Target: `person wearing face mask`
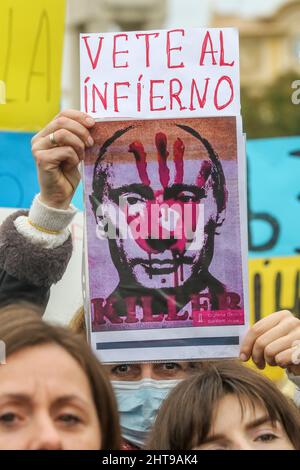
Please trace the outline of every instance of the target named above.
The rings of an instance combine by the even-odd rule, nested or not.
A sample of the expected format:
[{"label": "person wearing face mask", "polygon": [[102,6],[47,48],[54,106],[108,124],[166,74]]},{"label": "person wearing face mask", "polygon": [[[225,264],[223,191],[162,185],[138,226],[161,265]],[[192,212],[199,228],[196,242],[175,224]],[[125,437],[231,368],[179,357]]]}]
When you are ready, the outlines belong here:
[{"label": "person wearing face mask", "polygon": [[109,365],[105,366],[111,380],[117,401],[121,428],[121,432],[123,439],[122,449],[143,448],[154,422],[159,409],[162,403],[177,384],[194,372],[200,368],[199,363],[187,362],[163,362],[161,363],[129,364],[122,363],[115,365]]},{"label": "person wearing face mask", "polygon": [[[131,450],[143,448],[156,417],[158,411],[162,403],[177,384],[184,379],[201,368],[201,363],[197,362],[159,362],[157,363],[136,363],[130,364],[122,363],[104,366],[107,371],[113,387],[117,401],[121,428],[122,440],[122,450]],[[85,336],[86,332],[83,309],[81,307],[74,316],[69,326],[74,332],[79,333]]]},{"label": "person wearing face mask", "polygon": [[270,380],[236,361],[207,362],[197,374],[183,381],[174,389],[163,403],[158,414],[147,445],[147,449],[158,450],[269,450],[300,450],[300,413],[296,406],[284,396]]}]

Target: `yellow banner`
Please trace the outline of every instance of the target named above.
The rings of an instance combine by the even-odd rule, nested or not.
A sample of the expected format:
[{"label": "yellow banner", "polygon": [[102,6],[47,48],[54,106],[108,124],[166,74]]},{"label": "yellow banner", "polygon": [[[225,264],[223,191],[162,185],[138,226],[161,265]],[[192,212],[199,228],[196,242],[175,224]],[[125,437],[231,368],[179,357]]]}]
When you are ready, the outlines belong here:
[{"label": "yellow banner", "polygon": [[29,130],[37,130],[44,126],[59,110],[61,82],[61,70],[65,9],[65,0],[1,0],[0,7],[0,80],[3,98],[5,87],[6,104],[0,104],[0,129]]},{"label": "yellow banner", "polygon": [[[291,256],[289,257],[277,257],[266,259],[253,259],[249,260],[249,280],[250,312],[250,319],[251,325],[273,312],[285,309],[289,310],[300,318],[300,256]],[[274,380],[280,380],[285,375],[281,368],[268,366],[265,371],[266,375]]]}]

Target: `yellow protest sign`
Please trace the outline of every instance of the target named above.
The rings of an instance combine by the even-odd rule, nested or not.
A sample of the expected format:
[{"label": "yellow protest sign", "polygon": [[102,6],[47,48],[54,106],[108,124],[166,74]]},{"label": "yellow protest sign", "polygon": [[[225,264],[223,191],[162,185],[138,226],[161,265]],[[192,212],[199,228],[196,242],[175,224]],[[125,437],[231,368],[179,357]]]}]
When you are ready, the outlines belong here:
[{"label": "yellow protest sign", "polygon": [[[259,259],[253,259],[249,260],[249,275],[250,317],[250,322],[253,324],[273,312],[285,309],[289,310],[298,317],[300,316],[300,256],[289,256],[287,257],[278,257]],[[265,370],[265,374],[270,378],[277,381],[284,377],[284,371],[278,367],[268,367]]]},{"label": "yellow protest sign", "polygon": [[0,81],[6,92],[6,104],[0,105],[0,129],[29,130],[37,130],[45,125],[59,110],[61,79],[61,70],[65,9],[65,0],[59,0],[10,0],[1,0],[0,7]]}]

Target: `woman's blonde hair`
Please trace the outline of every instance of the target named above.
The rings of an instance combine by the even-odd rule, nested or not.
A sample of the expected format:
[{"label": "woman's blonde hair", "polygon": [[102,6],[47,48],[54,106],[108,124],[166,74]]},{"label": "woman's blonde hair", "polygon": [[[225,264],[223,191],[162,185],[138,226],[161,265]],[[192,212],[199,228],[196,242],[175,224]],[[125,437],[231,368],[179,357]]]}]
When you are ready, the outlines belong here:
[{"label": "woman's blonde hair", "polygon": [[87,331],[85,319],[85,315],[84,308],[82,305],[75,313],[70,322],[68,326],[69,326],[70,330],[77,334],[84,335],[86,338]]}]

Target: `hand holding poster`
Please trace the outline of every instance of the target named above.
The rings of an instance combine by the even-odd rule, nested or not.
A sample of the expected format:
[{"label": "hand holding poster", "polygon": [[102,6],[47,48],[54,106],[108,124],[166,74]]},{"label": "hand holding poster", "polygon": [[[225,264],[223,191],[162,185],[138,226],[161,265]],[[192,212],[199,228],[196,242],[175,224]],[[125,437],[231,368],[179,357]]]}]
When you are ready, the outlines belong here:
[{"label": "hand holding poster", "polygon": [[[126,120],[124,116],[136,113],[129,98],[127,110],[120,111],[120,120],[98,122],[93,129],[94,147],[86,152],[84,168],[84,181],[86,201],[87,256],[87,292],[92,346],[104,362],[113,362],[194,359],[237,356],[239,349],[240,336],[246,324],[242,252],[240,204],[240,177],[243,170],[243,138],[240,117],[170,118],[174,113],[165,110],[158,120]],[[193,50],[186,57],[186,62],[193,69]],[[191,77],[190,70],[187,66],[183,76]],[[239,102],[237,98],[235,115],[239,112]],[[108,82],[112,78],[104,75],[100,77]],[[85,65],[82,65],[82,77],[85,76]],[[239,95],[237,87],[233,92],[235,97]],[[198,110],[195,115],[200,116],[204,111]],[[165,37],[168,32],[160,32],[161,37]],[[232,62],[239,62],[236,54]],[[114,79],[119,77],[114,71]],[[93,96],[92,90],[87,99]]]}]

